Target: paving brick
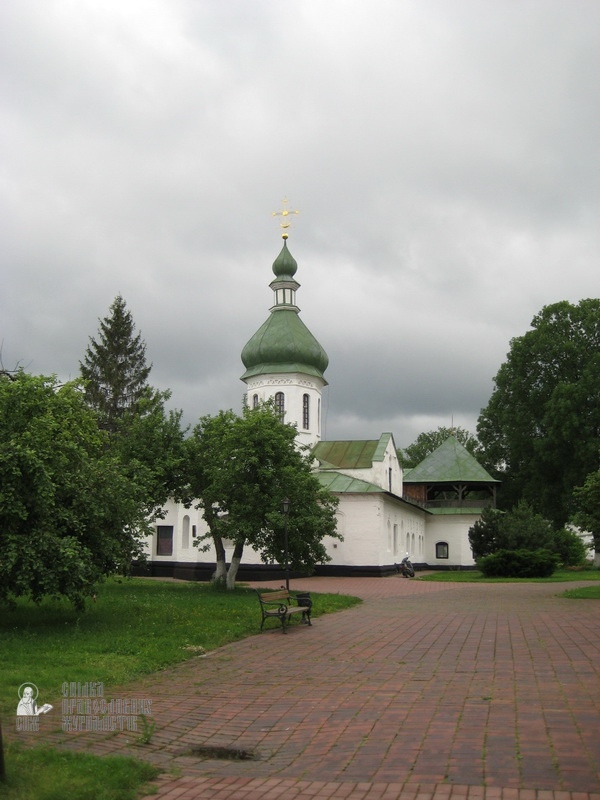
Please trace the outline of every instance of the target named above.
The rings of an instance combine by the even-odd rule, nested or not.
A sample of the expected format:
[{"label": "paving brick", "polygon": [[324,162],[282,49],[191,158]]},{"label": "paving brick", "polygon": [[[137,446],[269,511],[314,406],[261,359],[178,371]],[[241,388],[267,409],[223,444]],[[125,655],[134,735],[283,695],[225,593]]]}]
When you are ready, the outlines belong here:
[{"label": "paving brick", "polygon": [[[59,747],[142,757],[167,769],[177,763],[184,776],[157,780],[157,800],[324,800],[600,800],[600,692],[598,646],[590,631],[596,629],[596,605],[563,600],[557,584],[460,584],[426,583],[391,577],[386,579],[316,578],[295,581],[292,588],[360,595],[365,603],[343,613],[315,618],[313,627],[292,626],[285,638],[274,629],[141,680],[133,687],[109,687],[113,696],[151,698],[156,731],[149,745],[140,746],[134,734],[48,734],[44,740]],[[194,744],[253,750],[258,761],[205,760],[189,753]]]}]

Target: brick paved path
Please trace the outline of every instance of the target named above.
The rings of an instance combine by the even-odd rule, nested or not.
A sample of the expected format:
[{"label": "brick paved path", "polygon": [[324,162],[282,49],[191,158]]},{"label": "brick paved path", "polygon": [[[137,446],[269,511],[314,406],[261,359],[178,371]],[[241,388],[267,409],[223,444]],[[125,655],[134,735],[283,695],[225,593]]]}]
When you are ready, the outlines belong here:
[{"label": "brick paved path", "polygon": [[[124,695],[151,698],[156,729],[150,745],[139,746],[132,734],[58,736],[54,743],[104,753],[124,753],[148,759],[167,769],[177,766],[182,777],[164,774],[158,782],[158,800],[239,799],[347,800],[480,798],[494,800],[600,800],[600,639],[598,632],[600,605],[595,601],[570,601],[559,597],[564,584],[455,584],[425,583],[394,577],[385,579],[314,578],[292,582],[292,588],[360,595],[366,602],[351,610],[314,619],[313,627],[293,626],[285,637],[277,628],[148,678]],[[191,753],[194,747],[209,745],[256,753],[257,760],[205,759]]]}]

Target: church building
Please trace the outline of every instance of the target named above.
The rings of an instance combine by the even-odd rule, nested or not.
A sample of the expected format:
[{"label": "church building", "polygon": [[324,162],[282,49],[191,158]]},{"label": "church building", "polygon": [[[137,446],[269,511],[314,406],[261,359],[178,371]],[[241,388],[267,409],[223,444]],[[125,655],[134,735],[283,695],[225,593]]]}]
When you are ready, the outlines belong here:
[{"label": "church building", "polygon": [[[298,265],[288,249],[285,231],[283,247],[272,266],[274,277],[270,285],[275,298],[268,317],[243,348],[241,356],[245,371],[241,377],[246,386],[246,401],[251,408],[271,398],[284,421],[296,426],[299,443],[312,447],[317,475],[322,484],[338,498],[337,528],[344,540],[327,538],[324,542],[331,561],[316,568],[319,575],[384,576],[395,572],[395,565],[408,553],[416,568],[445,568],[472,567],[474,563],[467,534],[485,506],[495,505],[497,483],[453,435],[419,465],[403,474],[392,432],[382,433],[378,440],[323,441],[321,433],[323,393],[328,355],[300,318],[295,296],[300,286],[295,277]],[[209,581],[215,567],[215,558],[193,546],[195,537],[206,532],[207,526],[198,510],[170,502],[147,547],[151,574]],[[251,548],[245,547],[238,580],[279,577],[282,573],[279,565],[265,565]],[[232,555],[233,543],[225,542],[228,557]]]}]

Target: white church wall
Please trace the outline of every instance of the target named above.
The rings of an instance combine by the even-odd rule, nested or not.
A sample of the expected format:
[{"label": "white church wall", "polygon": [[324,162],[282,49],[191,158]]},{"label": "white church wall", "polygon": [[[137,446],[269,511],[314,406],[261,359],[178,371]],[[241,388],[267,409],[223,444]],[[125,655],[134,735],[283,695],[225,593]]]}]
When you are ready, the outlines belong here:
[{"label": "white church wall", "polygon": [[[474,566],[475,562],[473,557],[468,538],[468,530],[480,516],[473,514],[436,514],[428,518],[427,525],[425,559],[428,565],[444,567],[455,566]],[[447,544],[447,557],[440,557],[444,551],[443,544]]]},{"label": "white church wall", "polygon": [[[180,503],[171,500],[163,507],[164,517],[154,521],[154,532],[147,540],[145,544],[145,551],[148,558],[156,563],[216,563],[216,554],[212,540],[202,538],[208,531],[208,527],[202,516],[201,510],[187,507]],[[171,553],[162,555],[158,552],[159,532],[161,528],[173,528]],[[254,549],[246,545],[243,552],[242,563],[250,565],[264,564],[261,557]],[[231,563],[234,549],[234,543],[224,538],[223,542],[225,549],[227,563]],[[206,545],[210,545],[207,550],[200,549]],[[196,546],[195,542],[201,546]]]},{"label": "white church wall", "polygon": [[332,559],[331,564],[337,566],[387,566],[399,562],[408,550],[413,560],[418,560],[424,551],[425,522],[424,518],[425,512],[414,510],[384,494],[348,494],[339,495],[340,503],[338,510],[338,529],[344,537],[344,541],[338,542],[333,539],[324,540],[328,553]]},{"label": "white church wall", "polygon": [[[260,403],[273,398],[277,392],[282,392],[284,396],[284,422],[291,424],[295,424],[298,431],[298,442],[303,445],[313,446],[321,440],[321,391],[325,383],[318,378],[301,373],[286,373],[284,374],[267,374],[248,379],[247,384],[246,401],[250,408],[254,407],[254,397]],[[305,428],[304,395],[308,395],[308,428]]]},{"label": "white church wall", "polygon": [[[192,508],[187,508],[182,504],[171,500],[163,507],[164,517],[154,520],[154,532],[145,542],[145,552],[148,558],[156,562],[188,562],[193,563],[199,560],[198,556],[200,552],[193,543],[208,530],[199,510]],[[172,528],[170,553],[164,553],[168,548],[169,533],[167,528]],[[161,540],[163,553],[159,552],[159,540]]]},{"label": "white church wall", "polygon": [[335,566],[339,565],[350,566],[380,565],[385,545],[383,505],[381,495],[344,494],[339,495],[338,520],[342,519],[342,532],[345,540],[341,543],[329,538],[325,543],[329,554],[332,559],[329,563]]}]

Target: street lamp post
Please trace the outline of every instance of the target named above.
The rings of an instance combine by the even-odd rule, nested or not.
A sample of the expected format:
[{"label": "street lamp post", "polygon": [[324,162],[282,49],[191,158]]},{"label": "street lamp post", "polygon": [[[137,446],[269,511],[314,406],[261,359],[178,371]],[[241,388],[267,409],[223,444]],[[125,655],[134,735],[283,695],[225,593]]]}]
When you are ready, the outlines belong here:
[{"label": "street lamp post", "polygon": [[289,593],[289,560],[288,537],[288,517],[290,506],[290,501],[287,497],[282,501],[282,506],[284,517],[284,546],[285,568],[286,589]]}]

